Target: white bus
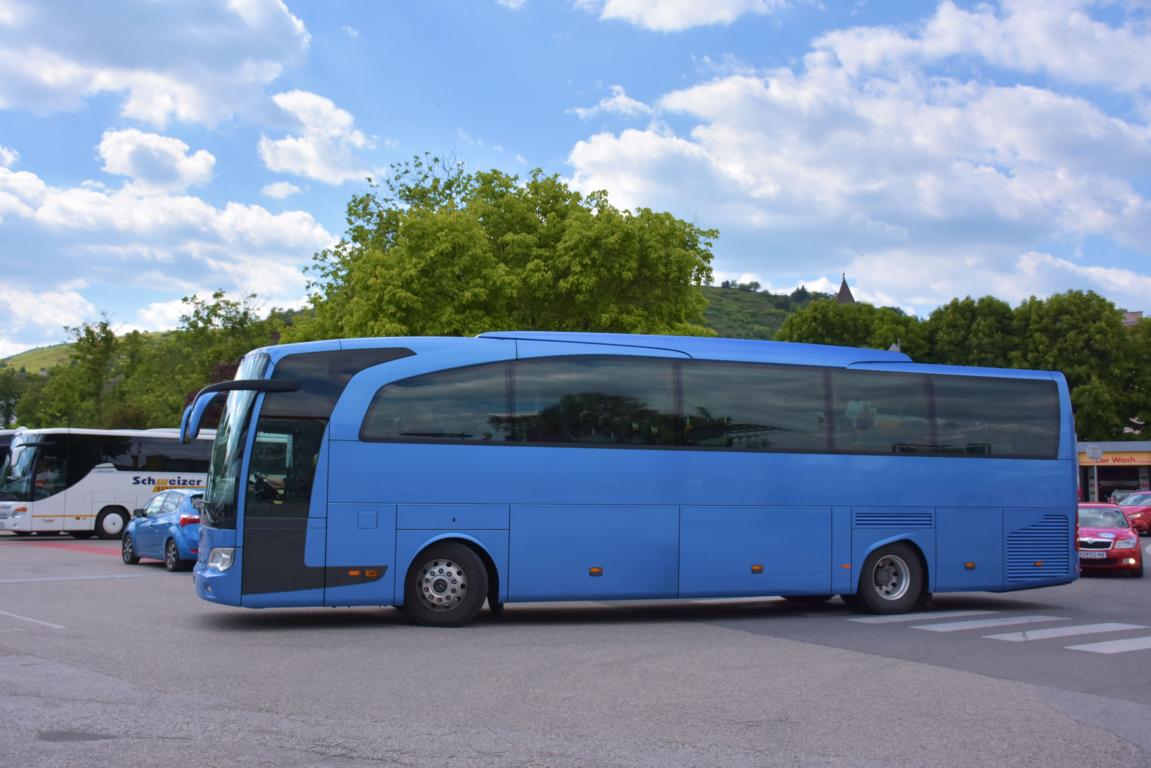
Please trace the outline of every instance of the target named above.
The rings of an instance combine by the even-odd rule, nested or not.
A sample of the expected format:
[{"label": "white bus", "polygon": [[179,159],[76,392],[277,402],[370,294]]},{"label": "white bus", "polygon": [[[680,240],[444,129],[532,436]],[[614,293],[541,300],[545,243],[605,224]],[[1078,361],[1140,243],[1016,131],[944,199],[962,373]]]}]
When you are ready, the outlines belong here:
[{"label": "white bus", "polygon": [[154,492],[171,488],[204,486],[212,441],[210,437],[183,445],[176,429],[112,430],[52,428],[48,429],[20,429],[11,434],[9,451],[0,468],[0,531],[12,531],[19,535],[68,532],[81,539],[95,535],[107,539],[120,538],[134,508],[142,508]]}]

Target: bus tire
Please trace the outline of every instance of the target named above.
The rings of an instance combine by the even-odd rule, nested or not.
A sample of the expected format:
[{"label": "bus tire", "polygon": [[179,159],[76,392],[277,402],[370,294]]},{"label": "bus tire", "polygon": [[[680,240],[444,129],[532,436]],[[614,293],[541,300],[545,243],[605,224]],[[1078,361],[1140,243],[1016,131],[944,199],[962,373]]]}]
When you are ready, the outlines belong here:
[{"label": "bus tire", "polygon": [[415,558],[408,570],[405,582],[404,603],[407,614],[413,623],[428,626],[461,626],[470,622],[480,611],[487,596],[488,586],[488,572],[479,555],[470,547],[458,541],[443,541],[428,547]]},{"label": "bus tire", "polygon": [[857,595],[864,608],[870,612],[882,614],[904,613],[911,609],[919,599],[924,587],[924,570],[918,555],[911,546],[903,542],[896,542],[879,548],[870,554],[865,561],[860,578]]},{"label": "bus tire", "polygon": [[109,540],[121,538],[128,522],[128,516],[126,510],[118,507],[111,507],[101,510],[96,519],[95,532],[99,538]]}]

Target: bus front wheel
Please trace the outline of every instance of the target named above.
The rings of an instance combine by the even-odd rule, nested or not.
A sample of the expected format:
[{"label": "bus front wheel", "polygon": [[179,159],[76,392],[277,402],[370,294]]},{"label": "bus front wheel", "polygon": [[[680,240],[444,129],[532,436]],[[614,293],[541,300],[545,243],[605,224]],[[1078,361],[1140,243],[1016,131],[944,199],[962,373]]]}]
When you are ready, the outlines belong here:
[{"label": "bus front wheel", "polygon": [[119,508],[106,508],[99,513],[96,520],[95,533],[102,539],[117,539],[121,537],[127,524],[127,512]]},{"label": "bus front wheel", "polygon": [[429,626],[461,626],[468,623],[480,612],[488,591],[488,574],[483,562],[474,550],[463,543],[451,541],[434,544],[416,557],[408,571],[405,583],[404,604],[408,615],[414,623]]},{"label": "bus front wheel", "polygon": [[865,561],[858,587],[857,600],[869,611],[882,614],[902,613],[911,609],[919,599],[924,587],[924,570],[916,552],[906,543],[899,542],[884,546],[871,553]]}]

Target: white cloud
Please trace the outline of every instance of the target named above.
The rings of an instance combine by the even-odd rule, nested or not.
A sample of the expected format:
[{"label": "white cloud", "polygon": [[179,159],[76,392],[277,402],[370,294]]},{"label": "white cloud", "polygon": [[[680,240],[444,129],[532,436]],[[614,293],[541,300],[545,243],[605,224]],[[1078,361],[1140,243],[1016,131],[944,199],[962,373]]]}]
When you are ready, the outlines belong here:
[{"label": "white cloud", "polygon": [[134,330],[143,331],[161,331],[172,330],[179,327],[181,317],[189,313],[189,307],[180,299],[151,303],[137,311],[138,324],[130,324],[119,328],[120,332],[127,333]]},{"label": "white cloud", "polygon": [[34,291],[0,283],[0,313],[6,333],[13,334],[30,327],[36,328],[43,332],[59,335],[65,326],[74,327],[94,318],[98,314],[95,306],[73,289],[56,286],[47,290]]},{"label": "white cloud", "polygon": [[602,113],[616,114],[626,117],[640,117],[652,115],[653,110],[645,104],[628,96],[621,85],[611,85],[612,95],[601,100],[595,106],[587,108],[574,108],[570,111],[582,119],[588,119]]},{"label": "white cloud", "polygon": [[9,167],[16,163],[19,158],[19,154],[14,150],[0,144],[0,167]]},{"label": "white cloud", "polygon": [[344,25],[346,26],[341,27],[341,31],[343,31],[346,36],[353,40],[359,39],[360,33],[358,29],[349,25]]},{"label": "white cloud", "polygon": [[599,14],[600,20],[621,20],[649,30],[665,32],[681,31],[692,27],[730,24],[745,14],[770,14],[788,6],[788,0],[579,0],[575,6]]},{"label": "white cloud", "polygon": [[1038,3],[1027,0],[1005,0],[999,8],[983,3],[968,11],[944,0],[918,36],[890,28],[863,28],[831,33],[816,41],[815,48],[832,52],[847,71],[856,74],[865,70],[889,70],[905,66],[909,62],[933,61],[955,56],[978,56],[991,64],[1025,73],[1045,73],[1069,82],[1101,85],[1121,91],[1135,91],[1151,87],[1151,30],[1134,25],[1114,27],[1090,17],[1086,10],[1093,4],[1082,0],[1067,0]]},{"label": "white cloud", "polygon": [[216,158],[204,149],[189,155],[189,146],[179,139],[131,129],[105,132],[97,150],[104,161],[103,170],[130,178],[141,189],[163,191],[183,191],[190,186],[206,184],[211,178]]},{"label": "white cloud", "polygon": [[[924,311],[963,292],[1019,300],[1029,295],[1086,286],[1134,306],[1145,306],[1147,293],[1123,287],[1147,284],[1146,255],[1151,254],[1151,199],[1140,179],[1151,178],[1151,125],[1114,103],[1140,84],[1151,60],[1134,62],[1125,41],[1136,38],[1151,51],[1151,38],[1131,28],[1098,27],[1073,4],[1065,7],[1072,30],[1094,32],[1057,54],[1067,38],[1053,30],[1050,13],[1032,12],[1031,5],[1010,3],[999,16],[984,6],[968,14],[945,2],[917,34],[887,29],[856,29],[823,37],[797,67],[712,74],[714,79],[662,95],[653,105],[662,121],[640,130],[596,134],[576,143],[569,154],[573,186],[580,190],[607,189],[617,205],[659,208],[722,231],[716,249],[716,272],[771,274],[776,282],[814,287],[811,275],[858,274],[862,299]],[[1111,87],[1111,97],[1089,102],[1078,90],[1036,86],[1029,76],[1042,56],[1004,53],[1014,50],[1051,50],[1046,73],[1063,77],[1059,57],[1085,61],[1081,75],[1065,79]],[[969,70],[952,61],[944,71],[933,68],[946,51],[963,53],[1002,68],[1014,64],[1020,74],[999,73],[995,79],[957,74]],[[1102,245],[1092,267],[1077,254],[1087,242]],[[1127,70],[1108,78],[1102,59]],[[942,43],[945,28],[968,43]],[[983,36],[954,29],[983,23]]]},{"label": "white cloud", "polygon": [[526,0],[497,0],[497,3],[502,6],[512,10],[519,10],[526,2]]},{"label": "white cloud", "polygon": [[302,176],[335,185],[351,180],[362,180],[371,173],[356,155],[357,151],[374,148],[376,142],[355,128],[354,118],[350,113],[337,107],[331,100],[310,92],[295,90],[274,95],[273,101],[294,119],[302,135],[290,135],[280,139],[260,138],[258,149],[261,159],[270,170]]},{"label": "white cloud", "polygon": [[[278,306],[295,306],[304,301],[306,280],[302,270],[316,251],[332,245],[336,238],[304,211],[271,212],[260,206],[229,202],[220,208],[196,197],[138,183],[136,175],[116,190],[92,183],[56,188],[31,173],[0,168],[0,213],[7,213],[6,234],[53,244],[53,273],[73,275],[69,284],[44,287],[45,275],[34,264],[21,262],[6,266],[5,282],[0,287],[0,324],[9,340],[43,338],[45,342],[59,338],[62,327],[90,320],[98,314],[92,296],[112,291],[127,295],[136,292],[152,300],[135,318],[113,317],[113,321],[130,321],[130,327],[169,327],[179,316],[173,314],[177,298],[194,293],[209,295],[218,288],[233,293],[255,293]],[[135,166],[114,152],[115,162]],[[189,157],[185,149],[169,157]],[[116,305],[132,308],[130,299]]]},{"label": "white cloud", "polygon": [[261,190],[262,195],[275,199],[284,199],[301,191],[300,187],[285,181],[279,181],[264,186]]},{"label": "white cloud", "polygon": [[0,108],[48,112],[78,109],[85,100],[100,94],[119,94],[124,116],[162,127],[172,119],[213,125],[256,108],[267,86],[288,66],[301,61],[311,42],[305,26],[280,0],[209,0],[197,3],[76,3],[63,0],[8,0],[0,25]]}]

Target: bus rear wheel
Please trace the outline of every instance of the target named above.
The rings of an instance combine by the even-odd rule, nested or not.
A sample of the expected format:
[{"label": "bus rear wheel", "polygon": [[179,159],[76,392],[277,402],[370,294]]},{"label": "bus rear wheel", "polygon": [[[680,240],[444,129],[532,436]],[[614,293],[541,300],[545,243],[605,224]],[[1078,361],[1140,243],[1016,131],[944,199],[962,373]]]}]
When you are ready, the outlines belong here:
[{"label": "bus rear wheel", "polygon": [[99,538],[108,540],[121,538],[127,524],[128,518],[126,511],[120,508],[105,508],[99,513],[96,520],[95,529],[96,534]]},{"label": "bus rear wheel", "polygon": [[459,542],[442,542],[429,547],[414,560],[408,571],[405,582],[404,604],[408,615],[414,623],[429,626],[461,626],[470,622],[480,612],[488,591],[488,574],[483,562],[472,548]]},{"label": "bus rear wheel", "polygon": [[872,553],[865,560],[858,587],[857,598],[868,611],[885,614],[903,613],[911,609],[919,599],[924,587],[924,570],[917,554],[907,543],[898,542],[881,547]]}]

